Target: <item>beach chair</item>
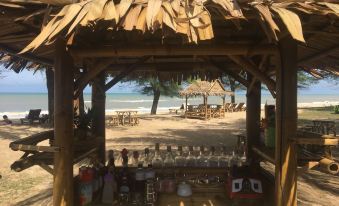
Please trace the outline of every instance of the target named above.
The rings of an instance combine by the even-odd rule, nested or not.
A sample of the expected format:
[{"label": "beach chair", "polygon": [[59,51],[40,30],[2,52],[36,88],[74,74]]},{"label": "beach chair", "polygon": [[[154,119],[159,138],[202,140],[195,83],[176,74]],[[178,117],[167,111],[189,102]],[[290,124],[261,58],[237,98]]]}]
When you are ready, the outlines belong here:
[{"label": "beach chair", "polygon": [[246,104],[242,102],[238,104],[234,107],[233,111],[235,112],[242,111],[243,111],[243,106]]},{"label": "beach chair", "polygon": [[233,112],[234,110],[234,108],[238,105],[235,103],[231,103],[227,109],[228,112]]},{"label": "beach chair", "polygon": [[28,112],[30,113],[24,118],[20,118],[21,124],[27,123],[32,124],[36,121],[39,121],[37,122],[41,123],[40,112],[41,114],[41,109],[32,109]]}]

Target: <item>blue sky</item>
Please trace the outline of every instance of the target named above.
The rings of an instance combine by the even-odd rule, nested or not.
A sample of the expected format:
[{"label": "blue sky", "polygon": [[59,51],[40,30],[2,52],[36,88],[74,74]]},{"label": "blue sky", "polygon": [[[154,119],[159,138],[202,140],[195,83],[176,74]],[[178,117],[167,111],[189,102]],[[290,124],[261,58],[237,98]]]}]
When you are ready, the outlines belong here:
[{"label": "blue sky", "polygon": [[[47,92],[46,87],[44,73],[38,72],[33,75],[33,72],[25,70],[21,73],[17,74],[12,71],[7,71],[5,70],[0,81],[0,93],[8,93],[6,92],[13,93],[43,93]],[[325,81],[321,81],[317,84],[313,85],[309,88],[300,90],[299,93],[304,94],[338,94],[339,88],[339,84],[337,85],[330,84]],[[128,84],[117,84],[107,92],[114,93],[135,92],[135,88],[132,84],[126,83]],[[91,92],[88,86],[85,90],[85,93]]]}]

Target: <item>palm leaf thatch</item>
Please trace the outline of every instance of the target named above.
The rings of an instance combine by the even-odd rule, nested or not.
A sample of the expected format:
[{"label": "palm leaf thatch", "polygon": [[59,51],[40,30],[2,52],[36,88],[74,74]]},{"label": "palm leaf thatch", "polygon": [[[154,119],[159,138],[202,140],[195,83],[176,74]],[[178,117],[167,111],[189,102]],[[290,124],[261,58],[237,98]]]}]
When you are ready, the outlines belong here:
[{"label": "palm leaf thatch", "polygon": [[220,81],[221,80],[217,79],[210,82],[208,81],[195,81],[191,84],[184,90],[179,92],[179,95],[182,96],[223,96],[227,95],[232,96],[235,94],[233,92],[225,90],[224,86],[223,85]]},{"label": "palm leaf thatch", "polygon": [[199,41],[212,39],[214,36],[211,13],[215,13],[221,16],[226,20],[232,19],[235,22],[241,19],[247,19],[242,10],[251,10],[256,11],[261,18],[263,24],[267,27],[273,40],[278,40],[277,33],[284,29],[278,27],[277,20],[277,16],[282,21],[293,38],[301,42],[305,42],[300,20],[294,10],[298,10],[306,13],[315,13],[319,14],[330,13],[338,16],[338,5],[333,3],[321,3],[316,1],[302,2],[274,3],[274,1],[269,3],[258,1],[249,1],[246,3],[239,4],[237,0],[190,1],[182,0],[150,0],[146,1],[138,0],[121,0],[118,4],[111,0],[89,0],[65,5],[49,22],[41,32],[21,53],[36,49],[43,44],[52,44],[58,34],[65,34],[67,38],[72,38],[78,27],[91,27],[99,21],[111,21],[114,30],[138,30],[142,32],[154,32],[159,29],[167,27],[176,33],[182,34],[186,36],[188,41],[197,43]]}]

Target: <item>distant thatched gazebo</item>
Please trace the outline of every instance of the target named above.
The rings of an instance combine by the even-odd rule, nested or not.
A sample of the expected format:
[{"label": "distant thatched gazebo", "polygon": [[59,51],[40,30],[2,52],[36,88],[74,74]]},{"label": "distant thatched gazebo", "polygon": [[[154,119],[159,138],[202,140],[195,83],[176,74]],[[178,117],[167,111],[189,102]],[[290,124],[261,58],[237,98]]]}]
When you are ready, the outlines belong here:
[{"label": "distant thatched gazebo", "polygon": [[191,84],[184,90],[179,92],[179,95],[186,98],[185,105],[185,109],[187,112],[188,97],[197,96],[202,96],[204,99],[204,105],[207,110],[207,102],[208,96],[218,96],[222,97],[223,101],[223,107],[225,103],[225,97],[226,95],[233,96],[234,94],[233,92],[226,90],[225,89],[223,85],[220,81],[221,80],[217,79],[210,82],[208,81],[196,81]]}]

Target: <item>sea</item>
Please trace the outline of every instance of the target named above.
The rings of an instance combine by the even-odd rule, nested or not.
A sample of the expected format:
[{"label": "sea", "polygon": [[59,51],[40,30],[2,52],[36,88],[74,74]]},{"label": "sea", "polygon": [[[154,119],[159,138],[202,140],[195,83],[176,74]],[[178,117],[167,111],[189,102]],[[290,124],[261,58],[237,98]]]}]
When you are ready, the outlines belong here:
[{"label": "sea", "polygon": [[[47,113],[48,103],[47,93],[0,93],[0,115],[6,115],[13,119],[25,117],[30,109],[42,109],[42,114]],[[153,100],[153,96],[149,96],[137,93],[108,93],[106,96],[106,113],[110,114],[120,110],[134,110],[140,113],[148,113],[150,112]],[[331,94],[303,94],[298,96],[298,107],[322,107],[326,106],[339,105],[339,95]],[[168,112],[168,109],[173,109],[178,108],[185,102],[185,98],[177,97],[169,97],[161,96],[158,106],[158,113]],[[264,104],[275,104],[274,98],[269,94],[262,94],[261,102],[263,107]],[[212,96],[208,98],[208,104],[222,104],[222,98],[218,97]],[[201,104],[203,101],[202,97],[188,98],[188,103],[192,105]],[[243,93],[236,93],[235,98],[236,102],[246,102],[246,95]],[[85,108],[91,108],[91,94],[84,94]],[[226,102],[230,102],[231,98],[226,96]]]}]

